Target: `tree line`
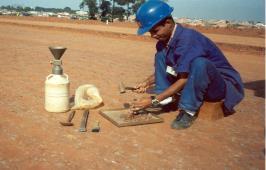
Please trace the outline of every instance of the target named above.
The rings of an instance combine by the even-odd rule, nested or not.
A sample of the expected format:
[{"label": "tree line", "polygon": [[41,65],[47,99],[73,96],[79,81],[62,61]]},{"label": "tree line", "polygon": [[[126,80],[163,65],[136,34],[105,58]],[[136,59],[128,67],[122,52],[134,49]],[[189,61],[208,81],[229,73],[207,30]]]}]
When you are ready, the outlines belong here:
[{"label": "tree line", "polygon": [[3,9],[10,10],[11,12],[11,10],[19,12],[27,12],[31,11],[35,10],[33,11],[46,12],[50,12],[57,13],[62,12],[75,13],[75,10],[73,10],[69,7],[61,8],[46,8],[37,6],[34,8],[28,7],[18,6],[14,6],[8,5],[6,6],[1,6],[0,8]]},{"label": "tree line", "polygon": [[[142,4],[146,1],[144,0],[81,0],[80,6],[79,4],[80,9],[87,10],[88,12],[88,18],[91,19],[97,19],[97,16],[101,18],[102,21],[107,21],[105,20],[113,21],[114,18],[118,18],[119,20],[123,20],[125,15],[127,20],[128,20],[129,16],[135,14],[140,6]],[[67,12],[71,14],[75,14],[76,10],[72,10],[70,7],[60,8],[48,8],[40,7],[38,6],[34,8],[18,6],[13,6],[7,5],[9,6],[1,6],[2,9],[13,10],[15,10],[19,12],[27,12],[33,10],[37,11],[50,12],[58,13],[61,12]],[[163,0],[166,1],[168,0]]]},{"label": "tree line", "polygon": [[[97,19],[97,16],[101,18],[101,20],[105,21],[106,20],[113,21],[114,18],[118,18],[119,20],[123,20],[125,15],[127,19],[128,19],[130,15],[135,14],[140,5],[146,1],[144,0],[82,0],[79,6],[82,10],[88,11],[88,18],[91,19]],[[67,12],[71,14],[74,14],[76,10],[72,10],[70,7],[60,8],[48,8],[37,6],[34,8],[19,6],[14,6],[8,5],[6,6],[1,6],[1,9],[14,10],[18,12],[28,12],[34,10],[34,11],[51,12],[56,13],[63,12]]]},{"label": "tree line", "polygon": [[90,19],[96,19],[96,15],[99,14],[102,20],[107,19],[112,21],[114,18],[118,18],[123,21],[123,17],[126,16],[127,20],[128,19],[130,15],[135,14],[140,5],[146,1],[144,0],[82,0],[82,2],[80,4],[80,8],[82,9],[87,8],[88,10],[88,14]]}]

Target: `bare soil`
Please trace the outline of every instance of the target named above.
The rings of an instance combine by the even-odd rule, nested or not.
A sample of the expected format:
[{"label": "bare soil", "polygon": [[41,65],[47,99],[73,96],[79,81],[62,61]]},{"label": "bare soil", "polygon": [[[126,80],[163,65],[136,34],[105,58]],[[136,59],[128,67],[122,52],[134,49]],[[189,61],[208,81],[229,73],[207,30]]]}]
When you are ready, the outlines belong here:
[{"label": "bare soil", "polygon": [[[196,27],[190,27],[192,28],[204,33],[212,33],[219,34],[232,35],[236,35],[250,37],[259,37],[264,38],[265,36],[265,29],[251,28],[244,29],[246,28],[241,29],[229,27],[230,28],[213,28],[209,27],[209,28],[198,26]],[[90,25],[88,24],[99,25],[107,25],[103,22],[102,22],[95,20],[70,20],[65,18],[47,17],[23,17],[5,16],[1,16],[1,18],[10,18],[18,20],[22,20],[39,21],[53,22],[62,23],[70,23],[81,24],[85,24]],[[111,26],[116,26],[136,29],[137,28],[137,24],[133,22],[109,22],[110,27]],[[189,27],[191,26],[186,25],[184,26]]]},{"label": "bare soil", "polygon": [[[119,94],[118,85],[121,80],[130,86],[142,80],[153,72],[153,58],[155,50],[155,41],[133,38],[128,33],[121,37],[114,33],[99,33],[95,34],[76,30],[83,25],[78,24],[72,29],[56,29],[43,26],[27,26],[4,23],[0,25],[0,112],[1,116],[0,127],[0,169],[100,169],[218,169],[265,169],[265,79],[264,48],[255,49],[253,44],[240,45],[241,49],[246,48],[250,50],[239,50],[236,43],[231,48],[229,43],[223,43],[227,48],[222,48],[229,61],[240,73],[245,84],[245,98],[236,108],[236,113],[216,121],[197,119],[190,129],[177,131],[170,128],[170,123],[178,113],[173,111],[159,115],[164,119],[164,123],[118,128],[99,114],[99,109],[120,108],[123,104],[141,96],[133,93]],[[52,71],[49,61],[53,58],[47,46],[64,46],[68,48],[63,57],[63,64],[64,72],[69,75],[71,83],[70,87],[72,96],[77,87],[83,84],[93,84],[98,87],[104,100],[104,106],[90,111],[88,122],[88,132],[82,133],[78,132],[82,112],[78,112],[74,118],[74,127],[62,127],[58,122],[67,119],[67,113],[49,113],[44,110],[44,83],[46,76]],[[96,120],[100,121],[101,130],[98,134],[90,132],[93,124]],[[223,42],[224,34],[217,34],[213,32],[218,40]],[[120,23],[114,27],[128,28],[127,27]],[[254,36],[254,41],[261,41],[259,37]],[[247,36],[238,35],[245,41]],[[56,20],[50,22],[55,24],[61,21]],[[23,18],[28,22],[32,20]],[[112,32],[112,27],[108,28]]]}]

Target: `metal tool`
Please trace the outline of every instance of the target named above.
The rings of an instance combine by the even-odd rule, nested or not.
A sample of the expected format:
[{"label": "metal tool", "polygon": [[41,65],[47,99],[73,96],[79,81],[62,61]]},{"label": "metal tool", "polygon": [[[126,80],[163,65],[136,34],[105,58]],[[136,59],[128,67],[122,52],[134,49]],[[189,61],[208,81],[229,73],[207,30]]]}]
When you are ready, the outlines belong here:
[{"label": "metal tool", "polygon": [[98,121],[96,121],[93,126],[91,130],[93,132],[99,132],[100,130],[100,122]]},{"label": "metal tool", "polygon": [[66,126],[71,126],[75,125],[71,122],[75,114],[75,110],[74,110],[70,112],[68,118],[66,122],[60,122],[61,125]]},{"label": "metal tool", "polygon": [[132,90],[130,91],[135,90],[136,90],[136,88],[127,86],[125,86],[123,82],[120,82],[119,85],[119,89],[120,93],[125,93],[127,89],[128,90]]},{"label": "metal tool", "polygon": [[84,111],[80,125],[80,127],[79,131],[82,132],[86,132],[87,131],[86,126],[87,128],[87,123],[89,112],[88,108],[87,110]]}]

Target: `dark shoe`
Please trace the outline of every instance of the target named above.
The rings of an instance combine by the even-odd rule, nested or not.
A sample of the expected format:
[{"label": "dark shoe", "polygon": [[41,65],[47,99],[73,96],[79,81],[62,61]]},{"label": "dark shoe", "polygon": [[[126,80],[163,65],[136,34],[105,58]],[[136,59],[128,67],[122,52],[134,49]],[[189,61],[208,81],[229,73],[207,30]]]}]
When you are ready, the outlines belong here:
[{"label": "dark shoe", "polygon": [[189,127],[193,124],[194,120],[198,117],[195,115],[196,116],[192,116],[187,113],[183,110],[181,110],[179,114],[173,122],[172,121],[171,128],[176,129],[185,129]]}]

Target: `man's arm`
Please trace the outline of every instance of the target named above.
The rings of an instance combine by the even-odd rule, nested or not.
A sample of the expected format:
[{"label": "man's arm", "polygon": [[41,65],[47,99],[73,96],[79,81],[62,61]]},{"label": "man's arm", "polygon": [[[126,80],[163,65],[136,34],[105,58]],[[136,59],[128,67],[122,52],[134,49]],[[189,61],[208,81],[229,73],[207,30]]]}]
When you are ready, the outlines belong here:
[{"label": "man's arm", "polygon": [[151,75],[147,78],[141,83],[135,86],[136,90],[133,90],[138,93],[142,93],[146,92],[147,89],[152,86],[155,82],[155,75],[153,74]]},{"label": "man's arm", "polygon": [[[188,75],[188,73],[179,73],[179,74],[177,78],[179,79],[174,83],[167,89],[163,92],[157,96],[156,97],[160,102],[168,97],[172,96],[183,89],[187,81]],[[152,101],[150,97],[148,98],[144,98],[138,101],[133,102],[132,109],[133,110],[137,110],[142,109],[148,107],[152,104]]]},{"label": "man's arm", "polygon": [[177,78],[179,79],[168,88],[157,96],[155,97],[160,101],[161,101],[167,98],[172,96],[182,90],[186,83],[188,78],[188,73],[179,73]]},{"label": "man's arm", "polygon": [[149,76],[144,82],[146,82],[146,84],[151,85],[153,85],[155,82],[155,75],[153,74]]}]

